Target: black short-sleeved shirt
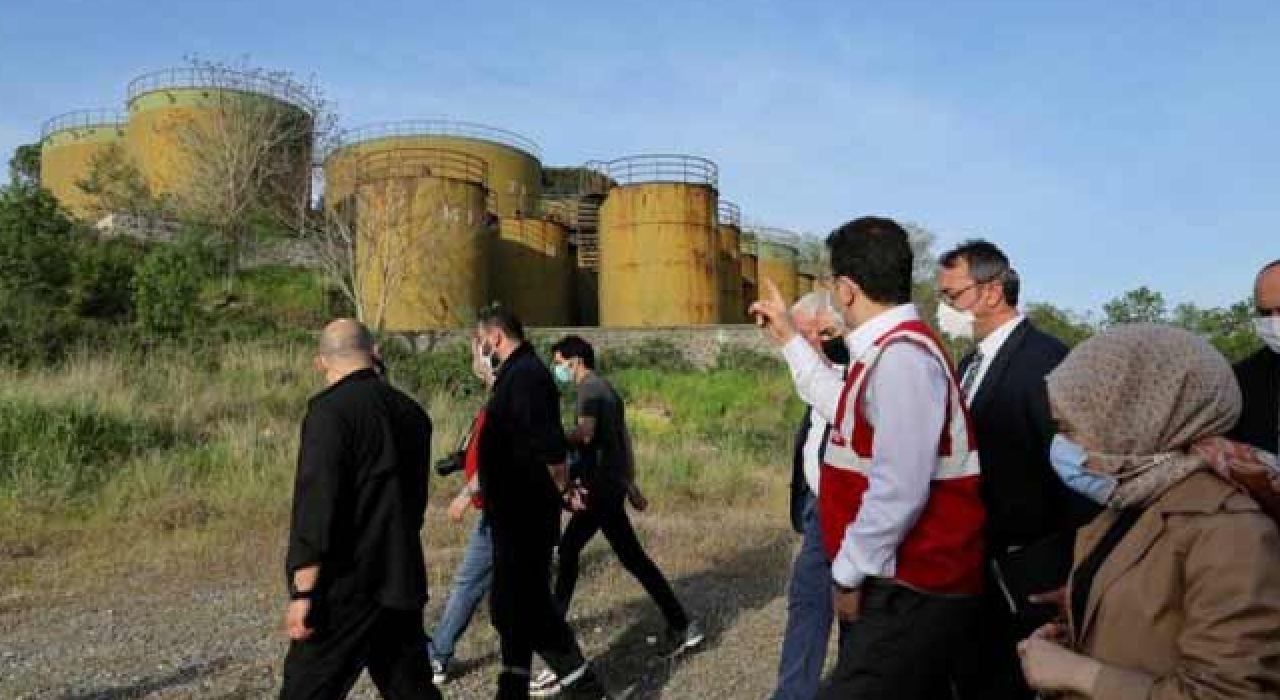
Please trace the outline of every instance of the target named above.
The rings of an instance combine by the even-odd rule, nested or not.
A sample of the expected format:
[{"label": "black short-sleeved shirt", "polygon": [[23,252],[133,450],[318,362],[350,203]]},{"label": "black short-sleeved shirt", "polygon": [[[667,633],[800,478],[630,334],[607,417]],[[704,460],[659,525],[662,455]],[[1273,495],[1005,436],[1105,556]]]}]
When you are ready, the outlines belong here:
[{"label": "black short-sleeved shirt", "polygon": [[633,458],[626,426],[624,402],[610,383],[593,372],[577,386],[577,416],[594,418],[595,428],[592,442],[581,449],[578,473],[590,491],[601,494],[611,494],[624,492],[628,484]]},{"label": "black short-sleeved shirt", "polygon": [[427,499],[427,471],[430,460],[431,423],[426,413],[414,400],[382,380],[371,369],[354,372],[311,399],[302,427],[285,575],[312,565],[320,565],[321,600],[338,604],[360,596],[389,608],[419,611],[427,600],[427,579],[420,537]]}]

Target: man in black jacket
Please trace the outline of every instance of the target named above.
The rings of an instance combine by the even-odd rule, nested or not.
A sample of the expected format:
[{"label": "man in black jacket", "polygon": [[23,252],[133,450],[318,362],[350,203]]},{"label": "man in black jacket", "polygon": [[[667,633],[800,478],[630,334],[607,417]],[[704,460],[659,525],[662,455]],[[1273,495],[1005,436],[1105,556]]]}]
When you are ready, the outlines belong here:
[{"label": "man in black jacket", "polygon": [[559,536],[560,517],[568,492],[567,443],[560,419],[559,394],[550,372],[525,340],[522,324],[513,313],[496,306],[481,314],[482,352],[495,355],[501,360],[486,410],[486,423],[479,442],[479,480],[494,550],[493,580],[490,595],[493,625],[499,634],[503,667],[499,681],[498,700],[528,698],[532,654],[537,651],[558,678],[562,694],[570,697],[605,698],[605,691],[587,665],[550,587],[552,553]]},{"label": "man in black jacket", "polygon": [[1068,353],[1063,343],[1043,333],[1018,311],[1019,279],[1003,252],[987,241],[968,241],[941,257],[939,275],[939,326],[949,335],[978,341],[959,367],[962,388],[969,404],[982,465],[982,493],[987,510],[988,578],[978,639],[967,645],[967,657],[956,671],[956,686],[963,700],[1033,699],[1034,695],[1024,680],[1016,652],[1016,644],[1054,615],[1054,606],[1035,603],[1031,597],[1057,590],[1065,584],[1071,562],[1074,531],[1094,514],[1091,506],[1064,487],[1049,462],[1049,446],[1056,431],[1049,407],[1045,378]]},{"label": "man in black jacket", "polygon": [[286,566],[290,602],[285,618],[291,644],[284,664],[282,700],[321,700],[345,697],[365,668],[384,697],[393,700],[439,699],[427,667],[422,611],[427,599],[426,571],[420,538],[426,504],[431,422],[417,403],[382,380],[373,368],[374,343],[367,329],[356,321],[338,320],[324,328],[314,362],[329,386],[310,401],[302,429]]},{"label": "man in black jacket", "polygon": [[1280,260],[1276,260],[1263,268],[1256,278],[1254,296],[1256,309],[1255,330],[1265,345],[1258,352],[1237,364],[1235,370],[1242,394],[1243,402],[1242,412],[1237,425],[1230,435],[1233,439],[1273,453],[1280,453]]}]

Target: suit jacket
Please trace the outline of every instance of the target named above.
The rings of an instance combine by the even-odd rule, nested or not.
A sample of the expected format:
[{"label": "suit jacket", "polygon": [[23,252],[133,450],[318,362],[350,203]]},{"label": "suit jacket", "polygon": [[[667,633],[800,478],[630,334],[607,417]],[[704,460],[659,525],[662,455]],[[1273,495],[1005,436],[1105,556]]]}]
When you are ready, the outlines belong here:
[{"label": "suit jacket", "polygon": [[807,407],[804,413],[803,419],[795,438],[790,489],[790,516],[792,527],[796,533],[804,533],[804,512],[810,489],[804,473],[804,451],[811,425],[812,415],[812,408]]},{"label": "suit jacket", "polygon": [[1235,372],[1243,396],[1243,409],[1237,425],[1229,437],[1243,443],[1274,453],[1280,452],[1280,447],[1277,443],[1280,426],[1280,355],[1265,347],[1235,366]]},{"label": "suit jacket", "polygon": [[[1070,556],[1070,534],[1097,514],[1097,507],[1065,487],[1049,463],[1048,452],[1056,427],[1050,412],[1045,378],[1069,352],[1064,344],[1036,328],[1028,318],[1013,331],[994,358],[969,406],[982,466],[981,486],[988,515],[988,549],[995,556],[1013,547],[1023,547],[1056,536],[1063,536],[1062,550],[1058,555],[1066,562]],[[960,363],[961,374],[972,361],[972,353]]]}]

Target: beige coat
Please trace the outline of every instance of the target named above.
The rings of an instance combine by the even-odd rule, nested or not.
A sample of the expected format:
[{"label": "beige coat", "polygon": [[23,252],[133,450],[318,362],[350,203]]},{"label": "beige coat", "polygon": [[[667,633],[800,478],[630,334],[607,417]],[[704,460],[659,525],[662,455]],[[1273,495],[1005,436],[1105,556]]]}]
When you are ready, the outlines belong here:
[{"label": "beige coat", "polygon": [[[1083,620],[1071,620],[1078,651],[1106,664],[1092,696],[1098,700],[1232,700],[1280,698],[1280,531],[1252,500],[1210,472],[1198,472],[1171,488],[1151,505],[1096,573]],[[1108,511],[1079,533],[1075,561],[1081,563],[1114,520],[1115,511]]]}]

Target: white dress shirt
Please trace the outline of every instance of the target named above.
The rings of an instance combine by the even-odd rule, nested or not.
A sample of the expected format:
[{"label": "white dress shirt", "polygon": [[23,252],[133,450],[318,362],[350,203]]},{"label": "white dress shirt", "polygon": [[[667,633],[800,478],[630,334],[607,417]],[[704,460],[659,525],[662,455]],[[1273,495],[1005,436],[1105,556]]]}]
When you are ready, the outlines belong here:
[{"label": "white dress shirt", "polygon": [[[848,525],[843,542],[832,566],[832,577],[843,586],[857,587],[868,576],[891,578],[895,575],[897,549],[923,510],[928,500],[932,478],[938,463],[938,444],[946,417],[949,385],[946,367],[928,351],[913,343],[894,343],[885,350],[867,380],[865,415],[875,429],[871,464],[866,475],[870,482],[856,518]],[[844,384],[842,373],[828,365],[806,340],[797,336],[782,349],[800,397],[825,421],[833,423]],[[846,337],[852,363],[864,354],[880,336],[903,322],[920,318],[914,305],[907,304],[889,310],[867,321]],[[839,429],[847,433],[851,424],[849,418]]]},{"label": "white dress shirt", "polygon": [[821,457],[824,443],[827,439],[827,422],[814,411],[810,418],[810,425],[802,451],[802,465],[805,480],[812,494],[816,496],[819,492]]},{"label": "white dress shirt", "polygon": [[978,349],[983,357],[980,365],[971,365],[966,371],[966,375],[976,372],[974,379],[970,385],[966,401],[971,404],[974,396],[978,393],[984,379],[995,358],[1007,340],[1021,323],[1025,320],[1025,315],[1019,314],[998,327],[985,338],[978,343]]}]

